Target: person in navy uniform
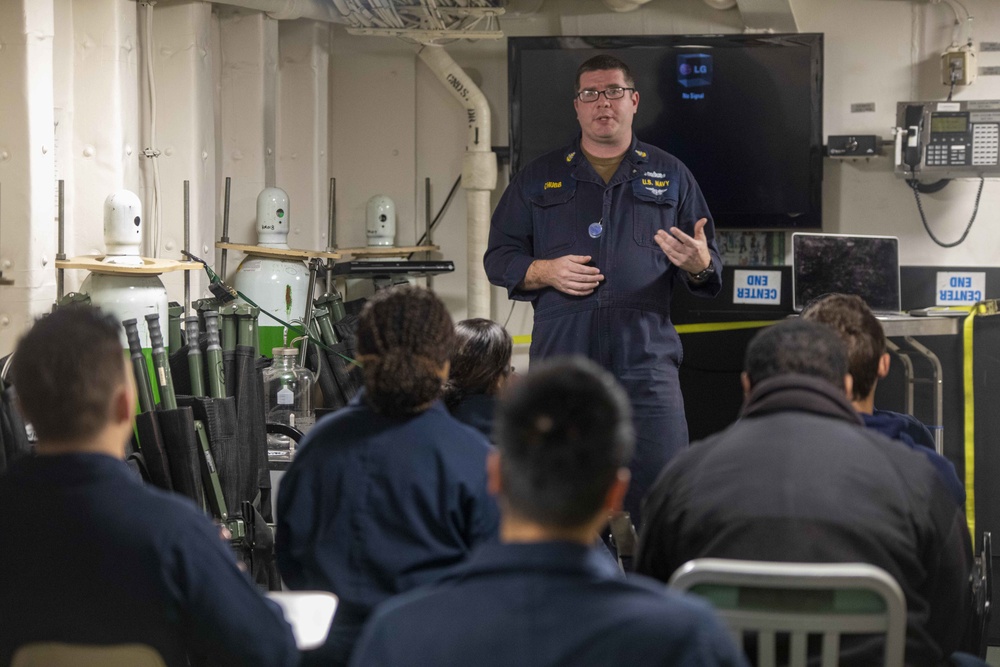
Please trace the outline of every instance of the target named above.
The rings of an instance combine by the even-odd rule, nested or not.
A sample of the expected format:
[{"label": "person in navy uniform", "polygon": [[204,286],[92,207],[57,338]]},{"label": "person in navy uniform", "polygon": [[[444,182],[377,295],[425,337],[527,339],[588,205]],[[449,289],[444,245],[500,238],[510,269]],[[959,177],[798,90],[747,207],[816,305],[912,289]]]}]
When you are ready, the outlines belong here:
[{"label": "person in navy uniform", "polygon": [[465,558],[478,544],[497,539],[499,511],[486,486],[486,457],[491,448],[485,436],[451,416],[440,399],[448,372],[455,327],[442,301],[427,289],[403,286],[377,292],[361,312],[357,332],[359,360],[363,365],[364,387],[346,407],[320,421],[303,440],[278,492],[276,550],[279,571],[288,588],[330,591],[340,598],[326,645],[303,656],[304,664],[345,665],[363,624],[375,606],[393,596],[437,579]]},{"label": "person in navy uniform", "polygon": [[[830,326],[798,318],[768,326],[753,338],[747,349],[741,381],[746,397],[739,421],[679,454],[658,479],[647,498],[635,570],[664,582],[688,560],[707,557],[787,562],[863,562],[882,568],[896,580],[905,595],[907,606],[906,665],[946,665],[966,644],[966,629],[973,613],[970,585],[972,546],[965,517],[924,455],[867,427],[850,401],[853,384],[846,345]],[[880,665],[882,639],[853,636],[842,641],[840,665]]]},{"label": "person in navy uniform", "polygon": [[878,380],[888,375],[890,363],[885,333],[881,323],[861,297],[847,294],[829,294],[807,305],[801,315],[804,319],[828,325],[835,330],[847,346],[850,372],[853,379],[851,402],[864,421],[865,426],[902,443],[924,455],[936,470],[942,482],[960,507],[965,508],[966,496],[965,489],[951,461],[936,451],[934,439],[927,428],[913,416],[875,408],[874,403]]},{"label": "person in navy uniform", "polygon": [[568,147],[537,158],[514,177],[494,212],[484,266],[491,283],[507,288],[510,299],[531,301],[535,311],[530,354],[532,361],[556,355],[578,354],[588,357],[613,373],[628,393],[632,404],[637,441],[631,487],[624,506],[638,523],[641,498],[669,459],[689,443],[678,372],[682,357],[681,342],[670,318],[671,293],[677,280],[698,296],[713,297],[721,290],[721,263],[711,216],[695,179],[677,158],[636,138],[631,128],[640,98],[627,64],[609,55],[597,55],[579,66],[574,105],[582,133]]},{"label": "person in navy uniform", "polygon": [[449,378],[445,388],[444,401],[452,415],[461,421],[475,428],[491,439],[495,408],[498,397],[513,375],[514,370],[511,365],[512,349],[512,338],[502,325],[486,318],[473,318],[458,322],[455,327],[456,341],[450,360]]},{"label": "person in navy uniform", "polygon": [[63,308],[40,319],[19,341],[10,369],[22,412],[38,435],[37,455],[18,460],[0,481],[0,635],[0,665],[8,665],[21,647],[38,643],[63,643],[91,645],[138,644],[153,648],[169,667],[183,667],[190,664],[283,666],[298,664],[299,656],[292,632],[276,604],[264,599],[237,563],[232,549],[220,536],[220,528],[186,498],[143,485],[123,461],[135,411],[135,383],[122,350],[120,321],[87,305]]},{"label": "person in navy uniform", "polygon": [[356,667],[433,665],[441,667],[533,665],[538,667],[627,665],[637,667],[658,665],[699,666],[744,665],[744,659],[710,606],[638,575],[626,580],[594,543],[594,535],[607,521],[608,514],[620,508],[629,480],[628,463],[634,442],[627,398],[611,375],[590,361],[579,357],[549,361],[535,367],[500,399],[494,428],[498,449],[488,460],[489,485],[501,507],[500,543],[484,545],[443,580],[387,602],[378,609],[366,627],[351,663]]}]

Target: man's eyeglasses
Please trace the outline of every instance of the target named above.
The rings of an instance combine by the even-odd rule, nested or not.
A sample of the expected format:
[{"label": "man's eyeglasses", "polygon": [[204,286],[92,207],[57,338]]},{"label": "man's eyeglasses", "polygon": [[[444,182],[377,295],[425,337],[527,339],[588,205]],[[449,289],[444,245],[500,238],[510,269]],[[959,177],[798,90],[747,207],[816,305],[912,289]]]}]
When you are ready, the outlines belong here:
[{"label": "man's eyeglasses", "polygon": [[582,90],[575,95],[581,102],[588,103],[596,102],[602,94],[609,100],[613,100],[620,99],[625,96],[626,91],[635,91],[634,87],[610,87],[603,90],[596,90],[586,89]]}]

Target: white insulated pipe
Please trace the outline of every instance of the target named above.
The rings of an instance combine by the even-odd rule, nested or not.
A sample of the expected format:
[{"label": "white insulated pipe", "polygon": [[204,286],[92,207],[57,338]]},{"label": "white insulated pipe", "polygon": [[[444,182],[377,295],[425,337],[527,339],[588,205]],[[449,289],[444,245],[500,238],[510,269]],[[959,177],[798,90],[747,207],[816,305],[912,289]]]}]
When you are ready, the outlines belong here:
[{"label": "white insulated pipe", "polygon": [[485,96],[442,46],[434,45],[422,45],[418,51],[419,56],[441,82],[466,109],[468,121],[468,134],[462,172],[462,187],[466,190],[467,206],[467,267],[468,275],[467,318],[489,318],[491,290],[481,262],[487,248],[490,220],[490,193],[497,186],[497,161],[491,145],[491,112]]}]

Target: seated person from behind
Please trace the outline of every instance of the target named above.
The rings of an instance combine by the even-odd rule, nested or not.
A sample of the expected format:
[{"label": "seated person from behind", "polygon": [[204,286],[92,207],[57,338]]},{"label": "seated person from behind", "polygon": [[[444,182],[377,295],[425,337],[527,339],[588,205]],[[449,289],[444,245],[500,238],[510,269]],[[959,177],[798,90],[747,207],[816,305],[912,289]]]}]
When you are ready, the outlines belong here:
[{"label": "seated person from behind", "polygon": [[576,667],[619,665],[743,665],[743,658],[712,610],[702,602],[667,590],[660,584],[639,576],[626,581],[592,540],[613,510],[620,509],[629,479],[628,465],[634,442],[627,398],[610,374],[583,358],[548,361],[528,374],[499,401],[496,426],[498,452],[490,455],[488,467],[491,491],[498,496],[501,512],[501,544],[485,544],[445,579],[385,603],[369,621],[351,664],[441,667],[533,665],[572,665]]},{"label": "seated person from behind", "polygon": [[456,339],[450,362],[449,377],[444,396],[445,403],[452,415],[461,421],[477,429],[489,438],[491,437],[497,397],[511,376],[512,339],[504,327],[489,319],[475,318],[461,321],[455,327]]},{"label": "seated person from behind", "polygon": [[[774,324],[755,335],[746,352],[742,382],[746,398],[740,419],[725,430],[693,445],[674,459],[655,484],[646,501],[635,571],[666,581],[684,562],[703,557],[792,562],[865,562],[884,569],[899,583],[907,600],[907,665],[937,665],[959,648],[973,610],[970,596],[971,544],[963,512],[956,505],[924,455],[863,426],[861,418],[850,402],[852,391],[846,347],[832,328],[799,319]],[[843,664],[875,664],[883,648],[872,640],[844,646]]]},{"label": "seated person from behind", "polygon": [[948,459],[936,452],[934,440],[927,428],[912,416],[874,408],[874,400],[878,381],[888,375],[890,363],[885,334],[881,324],[864,301],[856,295],[830,294],[809,304],[802,312],[803,319],[819,322],[833,328],[847,345],[849,366],[853,381],[852,404],[861,415],[866,426],[903,443],[925,455],[938,472],[939,476],[959,505],[965,507],[965,488],[959,479],[954,466]]},{"label": "seated person from behind", "polygon": [[485,437],[451,417],[440,398],[447,375],[455,327],[443,303],[429,290],[406,286],[379,291],[366,305],[359,318],[357,341],[365,386],[346,407],[325,418],[307,434],[281,484],[278,497],[276,548],[278,566],[285,583],[292,589],[317,589],[333,592],[340,600],[325,647],[304,656],[304,661],[330,665],[345,664],[364,621],[376,605],[393,596],[434,580],[465,558],[477,544],[496,539],[499,519],[497,506],[486,487],[486,457],[491,448]]},{"label": "seated person from behind", "polygon": [[204,663],[215,665],[295,665],[299,658],[292,633],[276,605],[264,599],[237,565],[233,552],[206,515],[181,496],[142,485],[124,464],[125,442],[130,438],[135,407],[135,384],[119,337],[123,328],[116,319],[88,306],[64,308],[41,318],[19,342],[10,369],[24,415],[38,434],[37,456],[20,459],[0,481],[0,569],[0,664],[7,665],[20,647],[33,643],[140,644],[153,648],[170,667]]}]

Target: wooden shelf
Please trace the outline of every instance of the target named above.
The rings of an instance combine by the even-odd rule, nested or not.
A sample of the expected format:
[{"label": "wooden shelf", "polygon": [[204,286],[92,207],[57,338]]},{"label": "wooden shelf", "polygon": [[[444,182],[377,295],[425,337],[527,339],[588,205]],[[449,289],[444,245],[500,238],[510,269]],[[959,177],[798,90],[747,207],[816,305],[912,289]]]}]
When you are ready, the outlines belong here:
[{"label": "wooden shelf", "polygon": [[417,252],[431,252],[440,250],[439,246],[433,245],[409,246],[401,247],[379,246],[348,248],[339,248],[331,252],[315,250],[270,248],[252,245],[216,242],[216,248],[238,251],[248,255],[253,255],[286,259],[299,259],[306,260],[314,258],[336,260],[349,256],[360,258],[369,257],[390,257],[405,256]]},{"label": "wooden shelf", "polygon": [[340,259],[343,254],[339,251],[329,252],[318,250],[271,248],[252,245],[216,242],[216,248],[237,251],[250,255],[269,257],[281,259],[295,259],[306,260],[314,258],[325,259]]},{"label": "wooden shelf", "polygon": [[433,245],[394,247],[386,246],[371,246],[351,248],[338,248],[340,253],[358,258],[371,257],[393,257],[410,255],[411,253],[422,252],[431,252],[440,250],[439,246]]},{"label": "wooden shelf", "polygon": [[98,255],[94,256],[80,256],[69,258],[65,260],[56,260],[56,269],[76,269],[87,270],[93,273],[124,275],[154,275],[178,271],[196,271],[204,269],[203,265],[197,262],[166,259],[141,258],[143,265],[132,266],[103,263],[105,256]]}]

